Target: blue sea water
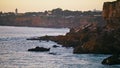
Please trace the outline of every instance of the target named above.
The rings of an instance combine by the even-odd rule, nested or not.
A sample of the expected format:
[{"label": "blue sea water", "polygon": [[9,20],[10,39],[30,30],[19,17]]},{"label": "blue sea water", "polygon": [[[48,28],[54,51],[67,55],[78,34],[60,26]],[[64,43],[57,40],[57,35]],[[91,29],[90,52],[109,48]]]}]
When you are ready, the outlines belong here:
[{"label": "blue sea water", "polygon": [[[4,26],[0,26],[0,68],[120,68],[120,65],[112,65],[110,66],[106,65],[102,65],[101,62],[104,58],[108,57],[110,55],[93,54],[73,54],[73,48],[67,48],[63,47],[60,45],[52,41],[37,41],[25,40],[28,38],[34,37],[38,37],[48,35],[52,36],[61,35],[65,35],[70,30],[67,28],[45,28],[27,27],[20,27]],[[33,48],[37,46],[49,48],[51,48],[50,51],[51,52],[30,52],[26,51],[30,48]],[[55,48],[51,47],[54,45],[57,45],[61,47]],[[56,53],[56,55],[50,54],[48,53]]]}]

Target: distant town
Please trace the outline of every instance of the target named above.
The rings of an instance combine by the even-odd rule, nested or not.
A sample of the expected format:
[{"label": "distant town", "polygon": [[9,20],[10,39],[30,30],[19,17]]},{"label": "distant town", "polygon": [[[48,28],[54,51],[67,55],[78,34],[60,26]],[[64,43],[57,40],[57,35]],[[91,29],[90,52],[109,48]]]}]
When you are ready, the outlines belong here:
[{"label": "distant town", "polygon": [[15,26],[26,26],[41,27],[69,27],[67,28],[77,27],[78,25],[85,24],[91,22],[91,23],[95,22],[99,22],[98,18],[99,20],[100,18],[100,22],[103,21],[102,18],[102,11],[99,11],[95,9],[91,11],[78,11],[64,10],[60,9],[62,8],[57,8],[50,11],[38,12],[33,12],[19,13],[19,8],[18,10],[16,7],[15,12],[11,12],[3,13],[1,10],[0,15],[0,25]]}]

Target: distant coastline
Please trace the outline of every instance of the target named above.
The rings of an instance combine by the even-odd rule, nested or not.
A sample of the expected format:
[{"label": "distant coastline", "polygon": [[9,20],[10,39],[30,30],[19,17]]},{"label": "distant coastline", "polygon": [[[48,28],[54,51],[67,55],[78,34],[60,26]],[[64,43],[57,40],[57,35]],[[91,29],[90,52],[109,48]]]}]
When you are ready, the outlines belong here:
[{"label": "distant coastline", "polygon": [[77,11],[63,10],[60,8],[56,8],[58,9],[54,9],[50,11],[40,12],[32,12],[22,13],[18,13],[18,11],[16,8],[15,13],[13,12],[4,13],[0,12],[0,25],[5,26],[20,26],[35,27],[44,27],[48,28],[46,27],[51,28],[72,28],[77,27],[88,24],[89,23],[96,23],[101,25],[104,24],[100,22],[104,22],[104,21],[101,14],[103,13],[100,11],[87,11],[81,12],[83,11]]}]

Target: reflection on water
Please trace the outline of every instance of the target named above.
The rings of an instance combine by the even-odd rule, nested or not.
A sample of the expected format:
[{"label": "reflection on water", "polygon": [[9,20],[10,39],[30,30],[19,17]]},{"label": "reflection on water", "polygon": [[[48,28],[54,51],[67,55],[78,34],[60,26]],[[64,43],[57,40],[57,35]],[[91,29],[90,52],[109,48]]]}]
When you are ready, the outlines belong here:
[{"label": "reflection on water", "polygon": [[[60,45],[59,45],[56,43],[51,41],[45,42],[47,41],[31,41],[26,40],[26,38],[36,36],[53,35],[64,35],[67,31],[68,33],[69,29],[63,29],[65,28],[59,29],[45,28],[41,28],[23,27],[16,27],[0,26],[0,68],[118,68],[120,67],[119,65],[109,66],[100,64],[103,59],[109,56],[110,55],[102,55],[96,54],[98,55],[90,54],[72,54],[73,48],[65,48]],[[45,47],[47,48],[51,48],[50,51],[51,52],[28,52],[27,49],[36,47],[37,46]],[[57,45],[61,47],[55,48],[51,47],[54,45]],[[55,53],[55,55],[51,54],[48,53]]]}]

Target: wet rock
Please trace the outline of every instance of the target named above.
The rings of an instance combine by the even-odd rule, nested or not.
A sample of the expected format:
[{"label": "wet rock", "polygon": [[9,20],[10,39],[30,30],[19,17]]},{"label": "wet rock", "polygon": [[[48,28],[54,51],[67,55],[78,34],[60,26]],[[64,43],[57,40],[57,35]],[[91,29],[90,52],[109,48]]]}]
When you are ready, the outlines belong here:
[{"label": "wet rock", "polygon": [[48,54],[55,55],[61,55],[61,54],[53,52],[51,52]]},{"label": "wet rock", "polygon": [[48,54],[54,55],[57,55],[57,53],[54,53],[52,52]]},{"label": "wet rock", "polygon": [[26,40],[35,40],[44,41],[48,42],[49,40],[53,41],[54,37],[55,36],[46,36],[48,35],[40,37],[27,38]]},{"label": "wet rock", "polygon": [[28,51],[33,51],[38,52],[41,51],[39,52],[49,51],[51,49],[49,48],[39,47],[37,46],[36,48],[28,49]]},{"label": "wet rock", "polygon": [[28,38],[25,40],[39,40],[39,38]]},{"label": "wet rock", "polygon": [[54,45],[52,46],[55,48],[59,47],[60,46]]},{"label": "wet rock", "polygon": [[115,55],[111,56],[107,58],[102,61],[102,64],[107,65],[118,65],[119,64],[120,66],[120,55]]}]

